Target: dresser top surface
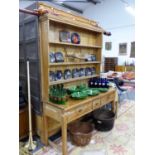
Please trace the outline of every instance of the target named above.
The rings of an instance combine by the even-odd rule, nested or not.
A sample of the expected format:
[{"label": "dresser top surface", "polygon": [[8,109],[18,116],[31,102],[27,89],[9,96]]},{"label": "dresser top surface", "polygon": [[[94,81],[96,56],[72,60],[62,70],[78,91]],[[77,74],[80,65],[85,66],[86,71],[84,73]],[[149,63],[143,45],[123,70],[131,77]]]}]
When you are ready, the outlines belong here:
[{"label": "dresser top surface", "polygon": [[63,105],[57,104],[50,102],[46,103],[49,105],[53,105],[52,106],[61,110],[67,111],[71,109],[75,108],[86,103],[91,102],[96,99],[103,98],[105,96],[110,95],[110,94],[115,92],[116,90],[113,88],[111,88],[107,91],[109,92],[101,93],[99,95],[95,96],[90,96],[85,99],[77,100],[70,98],[69,99],[66,104]]}]

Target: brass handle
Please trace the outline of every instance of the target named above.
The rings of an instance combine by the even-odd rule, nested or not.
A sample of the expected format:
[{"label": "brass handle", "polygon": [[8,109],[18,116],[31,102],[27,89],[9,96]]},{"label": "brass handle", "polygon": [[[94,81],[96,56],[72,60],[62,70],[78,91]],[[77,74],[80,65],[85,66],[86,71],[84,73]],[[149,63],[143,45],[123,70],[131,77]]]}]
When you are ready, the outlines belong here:
[{"label": "brass handle", "polygon": [[94,104],[97,105],[99,105],[99,103]]},{"label": "brass handle", "polygon": [[112,95],[107,96],[107,100],[108,100],[112,97],[111,96]]},{"label": "brass handle", "polygon": [[84,109],[79,109],[78,111],[80,114],[83,110]]}]

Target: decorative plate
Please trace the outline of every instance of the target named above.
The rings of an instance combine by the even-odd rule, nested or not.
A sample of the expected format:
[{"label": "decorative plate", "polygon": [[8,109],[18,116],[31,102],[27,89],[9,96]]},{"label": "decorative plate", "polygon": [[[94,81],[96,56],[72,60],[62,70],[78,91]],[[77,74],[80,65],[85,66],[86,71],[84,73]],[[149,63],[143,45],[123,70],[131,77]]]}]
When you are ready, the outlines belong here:
[{"label": "decorative plate", "polygon": [[71,94],[72,98],[77,99],[84,99],[88,96],[87,93],[83,92],[75,92]]},{"label": "decorative plate", "polygon": [[50,63],[54,63],[55,61],[55,55],[52,51],[51,53],[50,51],[49,58]]},{"label": "decorative plate", "polygon": [[78,91],[77,86],[73,86],[69,88],[68,89],[70,93],[77,92]]},{"label": "decorative plate", "polygon": [[90,89],[96,90],[102,92],[106,92],[110,89],[106,88],[92,88]]},{"label": "decorative plate", "polygon": [[64,79],[68,79],[72,78],[72,75],[71,70],[67,69],[64,71]]},{"label": "decorative plate", "polygon": [[60,31],[59,34],[59,38],[61,42],[71,42],[71,37],[70,32],[63,30],[65,31]]},{"label": "decorative plate", "polygon": [[58,70],[57,72],[56,70],[56,74],[55,77],[56,75],[56,80],[61,80],[63,76],[63,75],[62,71]]},{"label": "decorative plate", "polygon": [[56,52],[55,54],[55,58],[56,62],[64,62],[63,54],[60,52]]},{"label": "decorative plate", "polygon": [[91,56],[91,60],[94,61],[96,61],[96,55],[92,54]]},{"label": "decorative plate", "polygon": [[92,61],[92,56],[91,55],[87,55],[85,59],[85,61]]},{"label": "decorative plate", "polygon": [[88,90],[83,91],[83,93],[86,93],[90,96],[94,96],[99,94],[100,93],[99,90],[92,89],[88,89]]},{"label": "decorative plate", "polygon": [[87,84],[81,84],[76,87],[81,91],[89,88],[85,85]]},{"label": "decorative plate", "polygon": [[75,44],[80,44],[80,35],[77,33],[72,33],[71,36],[71,42]]},{"label": "decorative plate", "polygon": [[84,68],[80,68],[79,73],[79,75],[80,77],[85,76],[85,69]]},{"label": "decorative plate", "polygon": [[108,90],[108,88],[98,88],[100,92],[107,92]]},{"label": "decorative plate", "polygon": [[79,77],[79,70],[76,68],[72,70],[72,74],[73,78],[75,78]]},{"label": "decorative plate", "polygon": [[85,70],[85,75],[88,76],[92,75],[91,68],[87,67]]},{"label": "decorative plate", "polygon": [[55,73],[52,71],[50,71],[49,76],[50,81],[55,81]]},{"label": "decorative plate", "polygon": [[96,68],[94,67],[91,68],[91,73],[92,75],[96,74]]}]

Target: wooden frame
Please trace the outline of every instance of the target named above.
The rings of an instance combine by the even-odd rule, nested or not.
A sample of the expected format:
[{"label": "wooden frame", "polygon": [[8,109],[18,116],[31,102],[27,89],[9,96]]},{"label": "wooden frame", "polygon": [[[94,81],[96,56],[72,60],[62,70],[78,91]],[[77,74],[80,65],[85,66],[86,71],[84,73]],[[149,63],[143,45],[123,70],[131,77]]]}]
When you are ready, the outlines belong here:
[{"label": "wooden frame", "polygon": [[127,55],[127,43],[120,43],[119,46],[119,55],[123,55],[121,56]]},{"label": "wooden frame", "polygon": [[132,42],[131,43],[131,49],[130,54],[130,58],[135,58],[135,41],[134,41]]},{"label": "wooden frame", "polygon": [[107,51],[111,51],[112,49],[112,42],[105,42],[105,50]]}]

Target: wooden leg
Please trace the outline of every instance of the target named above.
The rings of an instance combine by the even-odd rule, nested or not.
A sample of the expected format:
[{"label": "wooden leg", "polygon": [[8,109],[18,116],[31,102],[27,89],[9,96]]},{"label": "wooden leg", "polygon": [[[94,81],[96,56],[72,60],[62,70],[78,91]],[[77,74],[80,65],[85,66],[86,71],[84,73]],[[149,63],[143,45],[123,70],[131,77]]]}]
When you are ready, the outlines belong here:
[{"label": "wooden leg", "polygon": [[62,119],[61,125],[62,131],[62,153],[63,155],[67,155],[68,154],[67,149],[67,122],[65,117],[63,118]]},{"label": "wooden leg", "polygon": [[42,133],[41,140],[43,144],[48,145],[48,117],[44,116],[43,116],[43,129]]},{"label": "wooden leg", "polygon": [[116,117],[115,118],[119,117],[118,116],[118,105],[120,96],[119,98],[118,93],[119,92],[115,91],[115,104],[114,102],[115,106],[116,109],[115,110]]},{"label": "wooden leg", "polygon": [[112,101],[112,110],[115,114],[115,101]]},{"label": "wooden leg", "polygon": [[116,108],[115,114],[116,112],[116,119],[118,116],[118,101],[115,102]]},{"label": "wooden leg", "polygon": [[112,101],[112,110],[115,114],[117,119],[117,117],[118,104],[116,101]]}]

